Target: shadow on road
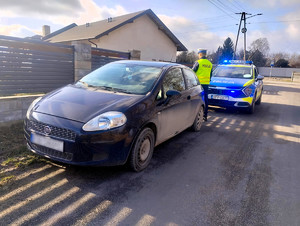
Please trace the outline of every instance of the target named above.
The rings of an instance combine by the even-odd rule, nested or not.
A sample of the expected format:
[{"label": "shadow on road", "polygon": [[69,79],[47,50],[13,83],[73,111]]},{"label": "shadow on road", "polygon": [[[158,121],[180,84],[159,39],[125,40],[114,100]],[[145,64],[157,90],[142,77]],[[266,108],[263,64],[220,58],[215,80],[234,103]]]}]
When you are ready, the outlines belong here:
[{"label": "shadow on road", "polygon": [[[144,207],[138,210],[130,206],[120,205],[136,194],[142,192],[157,177],[171,166],[178,165],[179,170],[183,160],[187,162],[198,157],[199,161],[205,161],[206,156],[212,156],[218,161],[208,169],[202,169],[199,164],[199,174],[217,167],[219,175],[214,175],[219,190],[212,195],[214,188],[207,182],[206,187],[202,189],[202,195],[211,194],[211,202],[208,209],[202,211],[209,217],[205,220],[210,224],[225,224],[246,225],[259,222],[263,225],[268,225],[267,216],[269,209],[268,202],[270,194],[269,186],[272,180],[271,169],[272,150],[263,144],[268,139],[272,139],[277,144],[297,142],[298,137],[291,128],[300,125],[300,121],[289,120],[283,121],[278,119],[283,111],[298,112],[299,106],[268,103],[263,103],[256,108],[255,114],[251,115],[237,111],[211,108],[209,112],[209,120],[204,125],[200,133],[194,133],[188,130],[156,147],[151,164],[145,171],[138,173],[133,173],[126,167],[79,167],[60,164],[40,164],[30,172],[25,172],[21,175],[9,186],[0,190],[0,225],[7,224],[17,225],[21,224],[32,225],[40,224],[49,225],[82,225],[99,222],[103,225],[113,225],[125,223],[128,218],[133,219],[139,225],[148,225],[154,222],[160,222],[155,213],[160,210],[150,210]],[[265,92],[270,92],[274,89],[275,95],[282,91],[289,92],[299,92],[299,88],[273,87],[268,85]],[[242,190],[246,193],[234,202],[232,191]],[[185,174],[193,173],[193,168],[185,167]],[[170,219],[163,224],[180,224],[180,222],[174,222]],[[137,211],[144,214],[135,214]],[[169,177],[175,177],[171,173]],[[224,195],[228,191],[229,196]],[[279,129],[284,126],[285,130]]]}]

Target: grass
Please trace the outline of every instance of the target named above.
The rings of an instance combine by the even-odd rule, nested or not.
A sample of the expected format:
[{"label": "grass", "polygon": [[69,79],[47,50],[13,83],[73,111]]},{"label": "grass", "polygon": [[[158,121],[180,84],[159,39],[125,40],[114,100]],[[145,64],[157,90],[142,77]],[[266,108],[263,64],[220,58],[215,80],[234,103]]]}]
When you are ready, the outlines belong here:
[{"label": "grass", "polygon": [[265,76],[264,79],[266,81],[275,81],[288,82],[292,82],[291,78],[285,78],[281,77],[283,78],[279,77],[269,77]]},{"label": "grass", "polygon": [[24,96],[35,95],[44,95],[44,93],[37,92],[35,93],[23,93],[9,94],[1,94],[0,97],[11,97],[9,96],[14,97]]},{"label": "grass", "polygon": [[41,158],[27,150],[24,136],[23,127],[23,121],[19,121],[15,123],[10,125],[4,125],[4,126],[0,124],[0,183],[0,187],[14,180],[16,176],[24,171],[24,169],[36,163],[46,161],[42,158]]}]

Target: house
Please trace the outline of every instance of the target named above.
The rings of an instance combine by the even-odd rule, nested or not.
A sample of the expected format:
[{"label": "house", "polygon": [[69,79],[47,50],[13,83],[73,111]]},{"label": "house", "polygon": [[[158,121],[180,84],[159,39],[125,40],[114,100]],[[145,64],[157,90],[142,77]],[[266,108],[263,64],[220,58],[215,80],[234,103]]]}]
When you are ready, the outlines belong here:
[{"label": "house", "polygon": [[187,49],[166,26],[155,14],[151,9],[137,12],[100,21],[91,23],[87,23],[79,26],[74,23],[55,32],[48,34],[42,40],[54,43],[59,43],[71,45],[72,41],[78,41],[88,44],[94,47],[126,52],[133,50],[139,50],[141,53],[140,60],[161,61],[176,61],[176,55],[177,51],[187,51]]}]

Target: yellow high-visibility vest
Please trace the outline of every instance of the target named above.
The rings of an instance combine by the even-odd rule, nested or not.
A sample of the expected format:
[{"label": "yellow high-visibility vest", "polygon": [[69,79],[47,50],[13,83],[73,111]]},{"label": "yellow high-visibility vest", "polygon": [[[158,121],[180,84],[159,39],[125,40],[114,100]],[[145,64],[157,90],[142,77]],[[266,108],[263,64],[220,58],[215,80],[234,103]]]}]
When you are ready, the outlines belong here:
[{"label": "yellow high-visibility vest", "polygon": [[196,70],[196,74],[201,84],[206,85],[210,84],[210,77],[212,68],[212,64],[209,60],[205,59],[201,59],[197,61],[199,65],[197,72]]}]

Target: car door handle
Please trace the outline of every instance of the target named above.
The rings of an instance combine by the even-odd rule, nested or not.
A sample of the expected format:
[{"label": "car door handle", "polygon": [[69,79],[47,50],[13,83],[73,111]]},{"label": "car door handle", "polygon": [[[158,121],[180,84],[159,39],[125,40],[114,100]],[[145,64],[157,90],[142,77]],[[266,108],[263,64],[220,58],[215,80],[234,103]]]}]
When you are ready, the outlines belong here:
[{"label": "car door handle", "polygon": [[191,96],[189,94],[187,97],[187,100],[190,100],[191,98]]}]

